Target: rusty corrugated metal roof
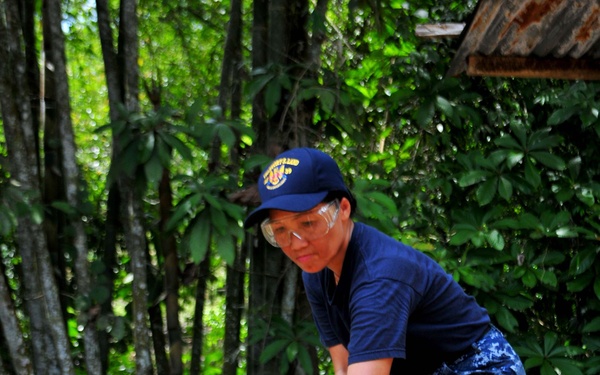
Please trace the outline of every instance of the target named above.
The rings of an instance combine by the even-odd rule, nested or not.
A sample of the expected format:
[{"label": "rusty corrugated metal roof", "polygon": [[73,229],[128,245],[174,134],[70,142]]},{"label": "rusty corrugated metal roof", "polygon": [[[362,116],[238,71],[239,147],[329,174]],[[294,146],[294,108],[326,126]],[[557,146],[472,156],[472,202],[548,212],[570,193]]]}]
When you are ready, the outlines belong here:
[{"label": "rusty corrugated metal roof", "polygon": [[460,45],[448,71],[448,75],[453,76],[465,72],[470,75],[504,76],[538,78],[600,79],[600,0],[480,0],[470,21],[462,33]]}]

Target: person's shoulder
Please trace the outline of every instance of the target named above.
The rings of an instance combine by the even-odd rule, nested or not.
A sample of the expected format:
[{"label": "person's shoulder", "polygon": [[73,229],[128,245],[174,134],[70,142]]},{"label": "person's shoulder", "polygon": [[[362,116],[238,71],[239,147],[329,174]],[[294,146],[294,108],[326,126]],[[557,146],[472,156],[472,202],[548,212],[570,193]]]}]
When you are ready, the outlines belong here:
[{"label": "person's shoulder", "polygon": [[401,257],[408,254],[421,253],[408,245],[369,225],[361,223],[356,224],[357,233],[354,244],[359,253],[366,257],[379,257],[384,256]]}]

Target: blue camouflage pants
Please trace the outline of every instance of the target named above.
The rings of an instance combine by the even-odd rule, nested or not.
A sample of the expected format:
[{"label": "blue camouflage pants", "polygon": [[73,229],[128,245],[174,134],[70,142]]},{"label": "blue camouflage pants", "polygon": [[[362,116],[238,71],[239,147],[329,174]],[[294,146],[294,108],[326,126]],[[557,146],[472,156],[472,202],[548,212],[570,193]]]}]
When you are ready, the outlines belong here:
[{"label": "blue camouflage pants", "polygon": [[473,344],[474,351],[459,358],[451,364],[444,364],[431,375],[461,375],[476,374],[499,375],[525,375],[525,371],[522,362],[511,346],[506,340],[503,335],[496,327],[492,326],[488,332],[479,340]]}]

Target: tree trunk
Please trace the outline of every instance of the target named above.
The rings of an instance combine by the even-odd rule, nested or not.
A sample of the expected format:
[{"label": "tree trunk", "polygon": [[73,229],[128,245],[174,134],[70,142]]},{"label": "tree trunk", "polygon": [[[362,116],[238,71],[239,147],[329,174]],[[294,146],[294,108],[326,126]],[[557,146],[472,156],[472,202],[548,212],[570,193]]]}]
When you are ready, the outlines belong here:
[{"label": "tree trunk", "polygon": [[161,246],[164,258],[164,286],[166,294],[166,307],[167,329],[169,341],[170,354],[170,369],[172,375],[179,375],[183,373],[183,364],[182,360],[183,350],[183,345],[181,329],[179,318],[179,278],[181,273],[179,269],[179,260],[175,238],[172,233],[165,232],[166,224],[171,216],[172,206],[172,194],[170,177],[168,169],[163,169],[163,173],[161,181],[159,185],[160,217],[159,229],[160,233]]},{"label": "tree trunk", "polygon": [[[281,295],[279,291],[283,260],[283,253],[268,247],[263,238],[256,239],[257,246],[249,249],[250,267],[250,289],[248,315],[249,337],[254,338],[258,333],[256,329],[262,326],[261,321],[267,324],[271,323],[272,317],[280,314]],[[274,359],[265,364],[260,363],[259,359],[263,349],[270,341],[268,337],[263,337],[263,339],[248,347],[247,371],[249,375],[279,375],[279,358]]]},{"label": "tree trunk", "polygon": [[166,342],[164,332],[163,334],[164,328],[160,304],[158,301],[150,306],[149,311],[150,324],[153,344],[155,354],[156,372],[157,375],[171,375],[169,363],[166,352]]},{"label": "tree trunk", "polygon": [[[96,0],[96,9],[98,20],[98,27],[104,64],[109,106],[109,115],[111,122],[119,120],[118,106],[123,103],[121,72],[116,53],[110,20],[109,9],[107,0]],[[109,291],[110,298],[102,304],[102,313],[112,315],[112,292],[114,288],[114,278],[113,267],[116,263],[116,254],[117,236],[123,227],[120,220],[121,194],[118,183],[113,183],[108,186],[109,191],[107,205],[107,216],[105,233],[104,248],[102,259],[105,265],[105,284]],[[102,331],[99,339],[102,352],[103,367],[106,371],[108,365],[109,345],[109,334]],[[114,158],[117,141],[113,134],[113,148],[112,163]]]},{"label": "tree trunk", "polygon": [[133,274],[133,294],[132,298],[133,312],[133,326],[134,344],[136,356],[136,374],[141,375],[152,374],[152,363],[150,353],[150,336],[148,316],[148,286],[147,282],[146,241],[144,225],[142,221],[143,215],[143,209],[140,198],[140,192],[136,190],[135,181],[123,176],[119,186],[123,194],[124,209],[122,214],[124,225],[125,241],[131,260],[131,270]]},{"label": "tree trunk", "polygon": [[247,252],[243,245],[237,252],[234,265],[227,268],[226,291],[225,337],[224,340],[224,363],[222,373],[224,375],[236,375],[239,362],[241,321],[243,313],[245,307],[244,302],[245,297],[244,288],[244,280],[246,272],[246,266]]},{"label": "tree trunk", "polygon": [[[319,0],[315,9],[312,46],[308,37],[308,2],[304,0],[273,0],[267,4],[260,2],[254,2],[254,26],[252,56],[253,60],[253,69],[275,66],[288,73],[295,84],[291,91],[282,93],[278,109],[274,116],[267,118],[263,94],[259,93],[255,98],[253,104],[253,127],[257,134],[256,151],[273,157],[288,148],[311,145],[314,138],[310,136],[315,105],[315,101],[297,101],[298,90],[302,79],[307,78],[314,78],[314,73],[320,61],[320,47],[324,37],[323,31],[327,1]],[[299,270],[284,261],[281,252],[275,252],[262,241],[258,241],[259,245],[250,251],[251,265],[250,287],[249,336],[253,335],[255,324],[253,320],[263,314],[267,324],[279,308],[285,320],[294,325],[298,295]],[[277,374],[277,361],[273,360],[265,366],[258,364],[258,357],[267,341],[250,347],[248,351],[248,374]],[[279,290],[275,278],[285,272],[283,284]],[[297,368],[297,372],[301,373],[302,369]],[[291,106],[292,101],[298,102]]]},{"label": "tree trunk", "polygon": [[195,301],[195,306],[193,318],[193,332],[190,369],[190,375],[197,375],[201,374],[204,334],[203,333],[203,314],[208,280],[210,276],[210,248],[206,254],[205,259],[201,261],[197,268],[197,281]]},{"label": "tree trunk", "polygon": [[[46,0],[45,5],[45,41],[49,41],[50,51],[50,60],[54,68],[54,81],[52,97],[56,98],[54,102],[60,145],[58,149],[62,151],[60,156],[62,177],[64,182],[65,196],[67,203],[76,210],[77,214],[72,217],[70,224],[73,230],[73,245],[76,254],[74,263],[77,285],[77,294],[91,302],[92,299],[90,295],[91,281],[88,259],[87,237],[81,215],[81,195],[79,166],[77,165],[75,139],[71,117],[70,97],[67,73],[64,38],[61,28],[62,16],[59,0]],[[100,360],[100,353],[94,315],[90,314],[92,306],[90,302],[87,310],[79,313],[87,315],[84,326],[83,337],[85,353],[86,369],[88,374],[102,375],[102,364]]]},{"label": "tree trunk", "polygon": [[[104,265],[102,276],[99,281],[99,285],[107,289],[107,299],[101,303],[101,315],[104,317],[112,317],[113,313],[112,304],[113,298],[115,273],[113,271],[117,265],[116,258],[117,236],[120,225],[120,195],[117,184],[112,184],[109,189],[107,203],[107,209],[104,234],[105,236],[102,249],[99,252],[99,257]],[[110,333],[105,329],[99,331],[99,345],[101,353],[100,357],[102,362],[103,373],[107,373],[108,366]]]},{"label": "tree trunk", "polygon": [[[27,79],[29,95],[31,99],[32,122],[35,133],[36,150],[40,150],[39,128],[40,130],[40,113],[42,94],[40,91],[40,77],[39,58],[37,50],[37,40],[35,27],[36,21],[36,16],[35,12],[36,0],[24,0],[19,2],[21,19],[23,32],[23,37],[25,48],[26,75]],[[36,156],[38,170],[41,170],[41,163],[39,152]]]},{"label": "tree trunk", "polygon": [[[29,97],[26,92],[27,82],[25,75],[25,58],[22,54],[22,37],[16,0],[4,0],[0,3],[2,14],[0,18],[0,45],[2,58],[0,62],[0,90],[13,94],[0,96],[11,178],[20,188],[30,208],[39,206],[41,193],[35,135],[36,131],[33,120]],[[62,374],[74,374],[74,365],[71,357],[70,344],[63,321],[58,294],[42,225],[33,219],[32,215],[18,217],[16,239],[23,262],[25,295],[31,319],[31,330],[36,362],[36,373],[54,373],[54,369],[59,368]],[[48,345],[44,335],[49,332],[53,341]]]},{"label": "tree trunk", "polygon": [[[31,360],[28,356],[23,336],[14,306],[13,302],[10,296],[11,292],[7,284],[4,272],[0,276],[0,327],[2,327],[3,332],[10,356],[13,368],[16,374],[23,375],[34,374],[32,366]],[[3,272],[5,267],[0,267]]]},{"label": "tree trunk", "polygon": [[[5,95],[1,97],[6,140],[10,138],[8,127],[15,126],[15,137],[25,137],[28,147],[24,149],[15,148],[14,162],[26,165],[32,170],[28,172],[22,169],[21,177],[13,175],[15,181],[37,178],[40,185],[39,166],[39,138],[38,133],[39,125],[33,114],[40,115],[29,104],[28,97],[38,90],[33,87],[34,83],[29,75],[28,85],[30,93],[21,93],[20,89],[25,82],[19,82],[20,77],[18,66],[21,62],[18,53],[20,46],[18,31],[18,12],[14,1],[0,0],[1,9],[0,24],[0,46],[3,58],[0,62],[2,79],[0,79],[1,91],[14,93],[12,97]],[[56,358],[54,345],[49,331],[45,328],[48,324],[44,309],[43,300],[39,297],[42,293],[37,271],[35,252],[33,244],[27,240],[19,249],[22,259],[23,300],[30,317],[30,330],[35,372],[48,371],[48,373],[59,373],[59,366]],[[33,63],[36,68],[25,68],[27,72],[37,71],[37,58],[31,59],[31,48],[35,48],[33,32],[29,23],[34,17],[31,4],[20,3],[23,7],[20,12],[23,15],[27,56],[27,63]],[[31,234],[30,228],[26,228],[22,235],[17,227],[17,236],[21,235],[24,240]],[[30,129],[20,127],[21,122],[31,123]],[[23,218],[20,223],[28,223],[28,218]],[[16,242],[19,246],[19,236]],[[30,177],[29,172],[35,175]],[[11,152],[9,148],[9,161]]]},{"label": "tree trunk", "polygon": [[[132,272],[134,277],[132,302],[133,308],[133,327],[136,367],[136,373],[141,375],[152,374],[151,350],[147,300],[148,290],[146,255],[146,234],[143,219],[144,215],[141,192],[137,190],[135,180],[130,176],[119,176],[118,186],[122,203],[122,221],[124,229],[125,244],[130,255]],[[138,29],[137,6],[136,0],[121,0],[120,12],[118,52],[115,56],[108,12],[108,3],[103,0],[97,0],[99,28],[109,95],[110,116],[113,121],[119,118],[117,107],[122,102],[129,113],[139,112],[138,96],[139,92],[138,49],[139,49],[137,35]],[[119,140],[113,134],[113,164],[115,155],[119,153]]]},{"label": "tree trunk", "polygon": [[[60,0],[45,0],[46,5],[44,17],[48,32],[46,36],[49,40],[51,54],[50,59],[54,67],[54,86],[55,108],[60,144],[62,166],[61,170],[64,180],[65,196],[68,204],[76,210],[77,214],[72,217],[70,224],[73,230],[73,243],[76,255],[74,262],[74,268],[76,273],[77,289],[79,295],[91,302],[90,289],[92,283],[89,269],[88,256],[87,237],[81,215],[83,205],[81,201],[82,191],[80,187],[80,174],[76,159],[76,149],[71,119],[70,98],[64,46],[64,36],[61,29],[62,19]],[[92,305],[88,305],[87,318],[83,331],[86,367],[87,374],[102,375],[102,370],[96,327],[94,323],[96,317],[90,314]]]},{"label": "tree trunk", "polygon": [[[246,258],[245,245],[237,249],[233,265],[227,267],[226,292],[225,330],[224,345],[224,361],[222,371],[222,375],[236,375],[239,362],[241,318],[244,307],[244,281]],[[241,90],[239,76],[239,66],[241,66],[242,6],[242,0],[231,0],[230,16],[224,53],[219,92],[219,104],[222,109],[224,119],[229,111],[231,120],[239,119],[241,108],[238,94]],[[234,149],[231,156],[232,163],[237,163],[237,159],[234,154],[236,150]],[[213,157],[216,158],[218,154],[216,152]]]}]

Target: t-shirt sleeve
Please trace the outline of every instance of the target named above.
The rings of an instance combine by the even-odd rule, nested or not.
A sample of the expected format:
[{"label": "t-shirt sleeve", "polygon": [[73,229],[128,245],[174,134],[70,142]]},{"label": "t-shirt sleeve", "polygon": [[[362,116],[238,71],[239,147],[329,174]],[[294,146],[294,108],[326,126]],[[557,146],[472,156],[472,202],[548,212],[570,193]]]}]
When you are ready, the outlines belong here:
[{"label": "t-shirt sleeve", "polygon": [[321,342],[327,348],[340,344],[341,340],[338,338],[333,329],[328,314],[326,305],[325,294],[319,290],[321,286],[319,285],[317,276],[303,273],[303,279],[308,301],[311,307],[313,318],[319,334]]},{"label": "t-shirt sleeve", "polygon": [[350,310],[351,320],[350,339],[348,347],[349,354],[349,364],[384,358],[406,358],[406,338],[408,319],[409,315],[414,309],[419,298],[413,288],[396,280],[383,278],[369,281],[356,286],[352,292]]}]

